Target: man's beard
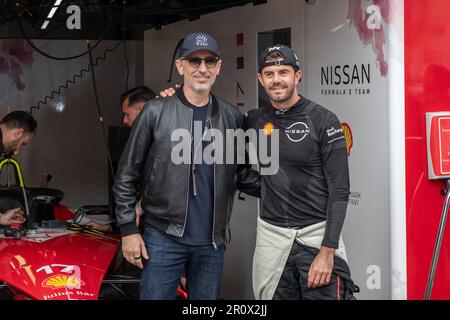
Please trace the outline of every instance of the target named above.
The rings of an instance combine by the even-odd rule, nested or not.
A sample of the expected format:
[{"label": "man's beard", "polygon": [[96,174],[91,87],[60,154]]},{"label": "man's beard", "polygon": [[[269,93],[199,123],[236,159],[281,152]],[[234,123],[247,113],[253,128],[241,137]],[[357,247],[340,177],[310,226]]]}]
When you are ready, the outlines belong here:
[{"label": "man's beard", "polygon": [[212,86],[208,83],[201,84],[195,83],[196,84],[192,84],[191,87],[194,91],[199,92],[210,91]]},{"label": "man's beard", "polygon": [[210,91],[215,82],[215,78],[211,77],[209,78],[209,82],[203,83],[198,83],[194,82],[190,85],[191,89],[197,92],[199,92]]},{"label": "man's beard", "polygon": [[295,86],[293,86],[287,91],[286,95],[278,96],[274,94],[268,93],[270,100],[274,102],[281,103],[288,101],[293,95],[294,94]]}]

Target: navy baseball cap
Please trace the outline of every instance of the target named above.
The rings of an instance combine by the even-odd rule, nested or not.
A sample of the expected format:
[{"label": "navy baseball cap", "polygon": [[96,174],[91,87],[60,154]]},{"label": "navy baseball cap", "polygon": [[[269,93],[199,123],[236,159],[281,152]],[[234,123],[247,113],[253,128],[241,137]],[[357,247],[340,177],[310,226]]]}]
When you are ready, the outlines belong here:
[{"label": "navy baseball cap", "polygon": [[208,50],[212,52],[218,56],[220,56],[220,50],[219,46],[217,42],[211,35],[204,33],[193,33],[186,36],[183,41],[178,52],[179,58],[185,57],[196,51],[203,50]]},{"label": "navy baseball cap", "polygon": [[[297,56],[293,50],[287,46],[278,44],[272,46],[265,49],[261,54],[259,58],[259,62],[258,63],[259,67],[258,71],[261,72],[263,68],[268,66],[279,65],[291,65],[296,71],[300,69],[300,65],[299,60]],[[277,61],[267,61],[267,57],[273,53],[277,53],[284,59]]]}]

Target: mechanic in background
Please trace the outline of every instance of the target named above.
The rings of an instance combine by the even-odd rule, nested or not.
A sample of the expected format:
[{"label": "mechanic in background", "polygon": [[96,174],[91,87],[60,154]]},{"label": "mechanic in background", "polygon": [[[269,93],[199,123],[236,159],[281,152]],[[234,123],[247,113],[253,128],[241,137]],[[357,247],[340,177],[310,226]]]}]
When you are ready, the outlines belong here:
[{"label": "mechanic in background", "polygon": [[[12,155],[16,152],[23,146],[28,144],[32,138],[37,128],[37,122],[29,112],[21,111],[12,111],[3,118],[0,123],[0,159]],[[0,213],[0,225],[22,224],[25,220],[23,212],[20,207],[6,211],[5,213]]]},{"label": "mechanic in background", "polygon": [[28,144],[33,136],[34,133],[37,128],[37,122],[29,112],[21,111],[14,111],[7,114],[0,122],[0,158],[10,155],[19,150],[23,146]]},{"label": "mechanic in background", "polygon": [[[139,86],[134,88],[133,88],[122,94],[120,100],[123,117],[123,124],[128,127],[132,127],[133,123],[138,116],[144,108],[145,104],[151,99],[156,97],[155,93],[149,88],[145,86]],[[103,232],[111,232],[113,229],[110,224],[105,225],[92,221],[86,225]],[[142,214],[142,210],[139,201],[136,205],[136,223],[138,227],[140,224],[140,218]]]}]

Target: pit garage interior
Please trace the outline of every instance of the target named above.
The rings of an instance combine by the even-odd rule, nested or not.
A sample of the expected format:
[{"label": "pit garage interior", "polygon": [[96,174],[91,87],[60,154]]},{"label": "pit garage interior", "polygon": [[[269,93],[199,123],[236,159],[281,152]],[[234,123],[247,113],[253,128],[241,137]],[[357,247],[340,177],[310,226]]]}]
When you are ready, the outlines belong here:
[{"label": "pit garage interior", "polygon": [[[333,111],[345,126],[351,189],[343,232],[352,278],[361,290],[355,297],[363,300],[424,299],[433,261],[436,268],[430,299],[449,299],[450,242],[445,223],[440,222],[446,205],[446,174],[437,179],[430,179],[430,156],[427,143],[427,113],[450,112],[450,50],[448,44],[450,25],[447,17],[450,7],[448,0],[266,0],[254,1],[194,0],[102,1],[6,0],[0,2],[0,118],[15,110],[31,111],[39,126],[33,140],[15,156],[20,165],[25,187],[40,187],[46,179],[49,188],[63,191],[60,203],[75,212],[86,206],[101,207],[111,214],[113,176],[129,131],[122,123],[120,95],[133,87],[145,85],[157,93],[183,81],[172,65],[177,43],[190,32],[207,32],[217,39],[221,48],[222,68],[212,92],[233,104],[243,113],[258,107],[266,98],[256,79],[258,54],[267,46],[277,43],[290,45],[299,55],[303,78],[299,85],[299,93]],[[220,298],[252,300],[252,263],[260,200],[247,195],[240,197],[236,194],[231,221],[231,241],[225,251],[225,267]],[[0,264],[9,263],[2,254],[15,255],[1,247]],[[9,174],[2,173],[1,184],[7,186]],[[442,235],[439,251],[434,250]]]}]

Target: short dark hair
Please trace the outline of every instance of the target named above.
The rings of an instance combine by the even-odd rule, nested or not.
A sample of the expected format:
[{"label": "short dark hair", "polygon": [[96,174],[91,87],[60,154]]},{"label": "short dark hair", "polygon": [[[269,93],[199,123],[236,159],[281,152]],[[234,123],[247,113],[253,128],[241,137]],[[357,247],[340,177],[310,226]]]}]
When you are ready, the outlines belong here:
[{"label": "short dark hair", "polygon": [[141,102],[146,102],[156,97],[156,94],[149,88],[145,86],[139,86],[137,87],[132,89],[121,95],[121,103],[128,98],[129,100],[129,104],[130,106],[136,103]]},{"label": "short dark hair", "polygon": [[1,120],[0,124],[5,124],[9,128],[14,129],[19,128],[23,128],[25,132],[34,133],[37,128],[37,123],[30,112],[22,111],[13,111],[9,113]]}]

